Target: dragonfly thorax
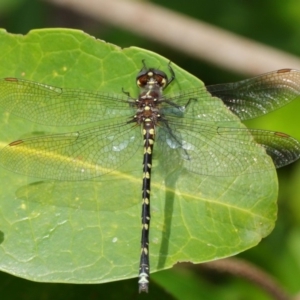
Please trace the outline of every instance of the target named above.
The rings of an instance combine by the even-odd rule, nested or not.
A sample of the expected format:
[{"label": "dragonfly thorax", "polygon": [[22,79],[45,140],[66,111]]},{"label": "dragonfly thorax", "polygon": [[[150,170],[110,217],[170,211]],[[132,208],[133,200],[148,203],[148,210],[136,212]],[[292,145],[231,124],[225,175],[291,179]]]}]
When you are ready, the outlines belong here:
[{"label": "dragonfly thorax", "polygon": [[149,122],[155,125],[158,121],[160,117],[158,105],[161,94],[157,91],[153,90],[149,92],[145,92],[138,97],[136,104],[137,108],[137,112],[135,117],[136,121],[139,125],[145,122]]},{"label": "dragonfly thorax", "polygon": [[137,100],[136,99],[137,112],[135,117],[136,121],[139,125],[144,123],[151,124],[155,126],[159,120],[160,117],[158,105],[162,100],[162,93],[168,82],[167,75],[162,71],[150,68],[151,69],[142,69],[137,78],[137,83],[141,90],[141,92]]}]

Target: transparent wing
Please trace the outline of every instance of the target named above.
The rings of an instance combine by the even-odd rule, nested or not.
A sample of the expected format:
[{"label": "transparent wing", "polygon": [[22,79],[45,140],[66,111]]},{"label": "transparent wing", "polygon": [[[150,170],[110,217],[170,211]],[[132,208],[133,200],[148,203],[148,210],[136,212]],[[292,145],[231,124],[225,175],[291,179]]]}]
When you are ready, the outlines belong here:
[{"label": "transparent wing", "polygon": [[0,80],[0,108],[13,114],[37,123],[56,126],[64,126],[85,124],[102,120],[118,116],[129,116],[134,113],[130,108],[131,99],[127,95],[123,94],[105,93],[94,91],[75,89],[60,88],[35,82],[13,78],[5,78]]},{"label": "transparent wing", "polygon": [[11,171],[34,177],[49,179],[64,180],[83,180],[103,175],[116,169],[131,158],[142,144],[142,138],[139,127],[125,122],[116,121],[104,126],[98,126],[75,132],[51,135],[20,140],[11,143],[0,151],[0,164],[5,168]]},{"label": "transparent wing", "polygon": [[268,73],[252,78],[233,83],[212,85],[205,88],[214,96],[220,98],[228,108],[242,120],[251,119],[266,114],[279,108],[287,104],[296,98],[300,96],[300,72],[292,69],[284,69]]},{"label": "transparent wing", "polygon": [[[129,108],[134,101],[124,94],[108,93],[75,89],[64,89],[30,81],[13,78],[5,78],[0,80],[0,108],[19,116],[41,124],[60,126],[84,124],[106,119],[112,116],[128,116],[134,112]],[[219,101],[208,96],[207,91],[212,95],[221,99],[228,108],[242,120],[254,118],[279,108],[290,102],[300,95],[300,72],[292,69],[283,69],[234,83],[220,84],[197,88],[162,97],[166,102],[162,102],[162,112],[168,114],[175,106],[180,107],[183,112],[186,110],[190,101],[197,101],[204,104],[198,107],[198,118],[209,121],[230,120],[230,117],[225,115],[223,110],[219,105]],[[168,104],[172,102],[173,106]]]},{"label": "transparent wing", "polygon": [[267,154],[271,157],[276,168],[279,168],[287,165],[299,159],[300,155],[300,145],[299,141],[288,135],[284,133],[279,132],[267,131],[264,130],[244,129],[249,131],[253,137],[256,142],[265,148]]},{"label": "transparent wing", "polygon": [[[112,94],[71,89],[62,89],[28,81],[13,79],[3,79],[0,84],[0,106],[6,110],[39,123],[57,125],[70,125],[101,121],[99,126],[76,132],[15,141],[0,151],[0,164],[12,171],[35,177],[63,180],[81,180],[100,176],[116,169],[122,164],[132,157],[142,143],[142,138],[136,124],[127,124],[125,116],[132,116],[132,99],[123,94]],[[200,88],[164,96],[161,106],[160,112],[165,120],[159,124],[157,141],[163,155],[163,163],[172,166],[179,164],[194,173],[219,176],[228,176],[260,171],[270,167],[264,151],[258,144],[264,147],[273,160],[276,167],[281,167],[299,158],[300,154],[299,143],[287,135],[275,132],[223,127],[218,126],[218,121],[232,121],[232,115],[224,109],[218,98],[211,98],[204,86]],[[283,105],[297,96],[298,90],[294,86],[300,73],[293,70],[282,70],[233,84],[218,85],[207,89],[213,94],[212,90],[230,92],[237,97],[221,98],[231,110],[243,119],[265,113]],[[244,101],[243,94],[259,102]],[[266,104],[261,102],[266,97]]]},{"label": "transparent wing", "polygon": [[[180,119],[172,116],[167,122],[158,128],[158,144],[163,154],[163,163],[167,168],[182,164],[190,172],[207,175],[222,176],[233,176],[245,173],[259,172],[268,169],[270,165],[261,146],[263,146],[271,157],[276,167],[281,167],[294,161],[300,157],[300,143],[286,134],[268,131],[218,127],[196,120],[192,123],[189,119]],[[90,128],[81,131],[63,134],[59,134],[14,141],[0,151],[0,164],[11,171],[34,177],[61,180],[83,180],[103,175],[117,169],[124,163],[130,159],[142,145],[142,138],[138,125],[116,122],[109,125]]]},{"label": "transparent wing", "polygon": [[[188,117],[192,114],[192,118],[195,118],[200,120],[209,122],[216,121],[232,121],[232,115],[224,110],[224,107],[219,99],[211,97],[211,95],[207,92],[206,87],[203,86],[198,88],[185,91],[181,91],[177,93],[164,95],[161,100],[162,100],[160,110],[162,114],[167,116]],[[198,105],[193,105],[195,103]]]},{"label": "transparent wing", "polygon": [[230,128],[211,126],[196,119],[193,123],[173,117],[169,117],[167,125],[159,127],[159,135],[158,144],[163,154],[162,162],[167,170],[175,165],[180,165],[190,172],[206,175],[221,176],[234,176],[246,173],[260,172],[269,169],[271,166],[264,153],[270,154],[274,164],[278,168],[291,163],[300,158],[300,143],[288,135],[276,132],[260,130],[250,130],[242,128]]},{"label": "transparent wing", "polygon": [[[0,80],[0,108],[13,114],[37,123],[42,124],[56,126],[70,126],[90,123],[108,119],[117,116],[130,116],[136,112],[132,106],[134,100],[124,94],[119,93],[108,93],[76,89],[61,88],[26,80],[11,78],[5,78]],[[199,118],[210,121],[215,120],[230,120],[230,116],[226,116],[223,109],[220,105],[220,101],[211,97],[207,92],[206,87],[202,87],[180,92],[173,95],[167,95],[162,97],[185,111],[187,104],[191,101],[196,100],[203,103],[203,107],[198,111]],[[174,107],[165,102],[162,102],[162,112],[170,112]]]}]

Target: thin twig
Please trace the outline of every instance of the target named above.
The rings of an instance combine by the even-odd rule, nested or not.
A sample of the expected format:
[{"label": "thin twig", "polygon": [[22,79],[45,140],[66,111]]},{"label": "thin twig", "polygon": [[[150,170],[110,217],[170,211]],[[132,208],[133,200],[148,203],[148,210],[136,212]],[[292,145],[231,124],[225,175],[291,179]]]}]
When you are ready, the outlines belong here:
[{"label": "thin twig", "polygon": [[46,0],[50,2],[67,7],[80,13],[85,14],[91,17],[128,30],[176,49],[190,55],[227,69],[240,73],[250,75],[254,75],[272,70],[283,68],[296,68],[300,69],[300,61],[297,57],[234,34],[200,21],[172,11],[148,2],[141,1],[115,0],[111,1],[107,0]]},{"label": "thin twig", "polygon": [[254,265],[241,259],[235,258],[229,258],[210,262],[198,265],[203,268],[210,269],[220,272],[225,272],[248,280],[255,284],[267,292],[272,297],[277,300],[289,300],[293,299],[289,296],[275,279],[261,269]]}]

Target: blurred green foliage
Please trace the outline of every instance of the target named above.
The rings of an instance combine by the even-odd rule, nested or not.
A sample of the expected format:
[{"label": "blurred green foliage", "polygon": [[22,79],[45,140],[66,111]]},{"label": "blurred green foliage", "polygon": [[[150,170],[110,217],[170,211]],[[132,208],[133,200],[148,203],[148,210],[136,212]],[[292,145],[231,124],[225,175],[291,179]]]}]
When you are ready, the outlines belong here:
[{"label": "blurred green foliage", "polygon": [[[290,0],[282,1],[278,0],[252,1],[229,0],[221,2],[214,0],[200,0],[196,2],[191,0],[166,0],[155,2],[168,8],[231,31],[296,55],[300,55],[299,41],[300,37],[300,4],[298,0]],[[98,23],[64,9],[55,7],[46,2],[34,0],[12,1],[1,1],[0,8],[0,27],[4,27],[10,32],[26,34],[30,29],[45,27],[68,27],[81,29],[96,37],[123,47],[136,46],[148,49],[158,53],[168,58],[202,80],[207,84],[226,82],[242,79],[240,76],[196,60],[155,42],[142,38],[118,28],[112,28],[102,23]],[[300,163],[296,163],[291,166],[278,171],[280,188],[278,220],[274,231],[256,247],[238,255],[260,266],[274,277],[292,294],[299,292],[300,260]],[[103,299],[105,294],[105,299],[133,299],[137,298],[136,289],[136,281],[132,280],[96,286],[84,286],[53,284],[41,284],[29,282],[2,273],[0,283],[1,299],[69,299]],[[254,286],[241,280],[230,277],[215,275],[214,278],[204,276],[199,283],[203,291],[197,299],[271,299]],[[282,131],[292,135],[300,140],[299,103],[295,102],[267,116],[251,121],[249,125],[258,128]],[[174,292],[179,284],[174,278],[177,269],[154,274],[153,279],[163,286],[168,287],[169,295],[165,294],[163,290],[153,284],[149,295],[141,296],[150,299],[183,299]],[[181,274],[181,282],[190,279],[189,275]],[[175,282],[173,289],[165,281]],[[182,289],[189,288],[182,284]]]}]

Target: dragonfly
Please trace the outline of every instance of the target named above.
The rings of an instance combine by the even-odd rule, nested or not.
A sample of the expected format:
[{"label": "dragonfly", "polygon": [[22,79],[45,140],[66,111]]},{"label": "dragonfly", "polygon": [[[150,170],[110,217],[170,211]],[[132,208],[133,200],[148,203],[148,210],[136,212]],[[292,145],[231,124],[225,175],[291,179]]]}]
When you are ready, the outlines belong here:
[{"label": "dragonfly", "polygon": [[[133,97],[127,92],[113,93],[56,87],[41,83],[15,78],[4,78],[0,80],[0,106],[2,110],[40,124],[56,126],[77,125],[95,123],[89,127],[73,132],[55,134],[16,140],[4,147],[0,152],[0,165],[13,172],[39,178],[64,181],[79,181],[106,175],[117,169],[140,151],[142,166],[142,211],[141,250],[138,276],[139,292],[148,292],[150,273],[149,248],[151,172],[152,168],[152,159],[155,147],[159,148],[162,156],[161,160],[170,162],[165,166],[166,173],[174,166],[180,165],[186,176],[190,173],[211,176],[236,176],[250,172],[259,172],[271,167],[264,160],[267,152],[277,169],[297,160],[300,156],[300,143],[289,135],[280,132],[231,127],[231,120],[224,112],[224,106],[242,120],[259,117],[283,106],[300,96],[300,72],[292,69],[282,69],[237,82],[205,86],[168,94],[164,91],[177,79],[170,62],[167,66],[169,74],[159,69],[147,67],[144,60],[143,65],[135,80],[140,90],[138,97]],[[228,126],[219,126],[218,122],[225,122]],[[257,147],[265,150],[253,152]]]}]

